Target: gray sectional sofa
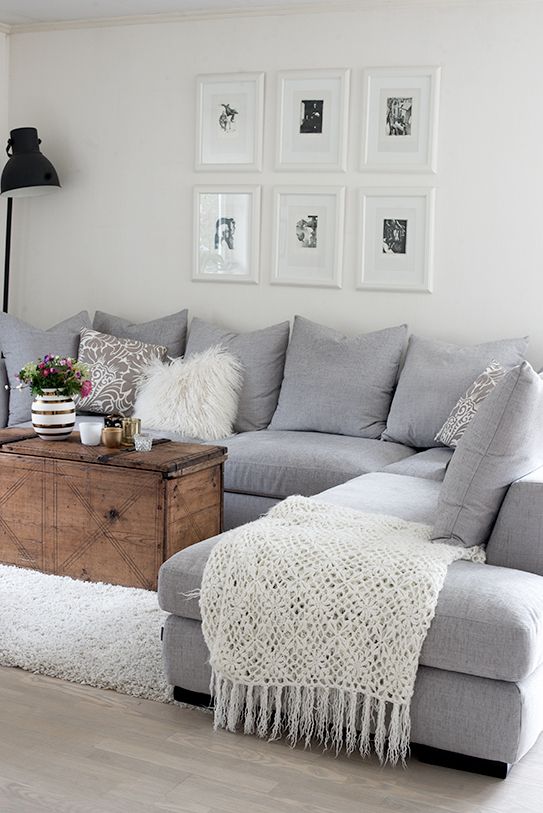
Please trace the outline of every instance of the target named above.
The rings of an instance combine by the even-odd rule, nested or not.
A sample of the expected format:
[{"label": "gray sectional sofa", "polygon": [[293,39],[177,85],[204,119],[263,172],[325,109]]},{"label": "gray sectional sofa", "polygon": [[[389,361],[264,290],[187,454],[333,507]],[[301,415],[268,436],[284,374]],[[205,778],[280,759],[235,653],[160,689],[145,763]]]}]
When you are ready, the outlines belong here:
[{"label": "gray sectional sofa", "polygon": [[[258,518],[277,502],[295,493],[363,511],[389,514],[434,525],[445,475],[455,452],[434,439],[451,410],[479,374],[494,359],[506,368],[518,367],[526,355],[526,339],[491,342],[474,347],[461,347],[412,336],[408,341],[405,325],[351,338],[297,316],[289,341],[289,322],[241,335],[193,318],[185,349],[186,315],[186,311],[138,327],[107,314],[96,314],[94,326],[107,333],[162,343],[188,356],[220,343],[240,358],[245,372],[234,436],[221,440],[230,455],[225,467],[225,531]],[[487,537],[487,565],[458,561],[450,567],[422,653],[412,706],[412,738],[422,758],[501,776],[531,748],[543,729],[543,468],[510,480]],[[205,703],[209,688],[208,654],[202,634],[198,600],[186,596],[199,587],[208,556],[220,536],[189,547],[166,562],[160,571],[158,596],[161,607],[169,613],[164,629],[164,661],[167,677],[178,697]],[[14,425],[28,419],[29,405],[19,394],[9,397],[4,386],[24,362],[58,345],[58,352],[74,354],[80,329],[91,322],[84,312],[46,332],[34,330],[6,314],[0,322],[0,341],[7,363],[0,362],[0,421]]]},{"label": "gray sectional sofa", "polygon": [[[309,341],[302,348],[306,366],[295,383],[294,375],[301,359],[295,347],[295,365],[289,357],[296,334],[296,325],[287,357],[278,405],[267,429],[240,433],[225,441],[230,454],[225,473],[225,529],[256,519],[278,501],[292,494],[302,494],[323,502],[434,524],[444,477],[454,452],[434,441],[435,434],[456,402],[483,367],[494,357],[508,367],[518,365],[526,349],[524,340],[463,348],[412,338],[403,368],[389,392],[382,422],[364,418],[370,437],[357,436],[353,416],[362,412],[357,401],[349,414],[357,390],[349,384],[346,404],[334,354],[317,349],[321,395],[311,385],[316,376],[307,373],[315,362]],[[531,748],[543,729],[543,475],[542,468],[513,483],[507,491],[487,543],[487,565],[460,561],[450,567],[423,650],[412,705],[412,740],[421,759],[501,776]],[[210,672],[197,599],[186,597],[199,587],[208,556],[219,536],[181,551],[162,566],[159,578],[159,603],[169,614],[164,627],[164,662],[168,681],[176,687],[177,698],[206,703],[209,688]],[[295,404],[293,428],[289,428],[290,386],[305,381],[305,394]],[[327,335],[338,352],[350,356],[344,338]],[[323,431],[343,419],[351,434]],[[322,396],[322,381],[337,378]],[[378,389],[379,398],[387,388],[381,379]],[[333,374],[327,379],[326,364],[334,365]]]}]

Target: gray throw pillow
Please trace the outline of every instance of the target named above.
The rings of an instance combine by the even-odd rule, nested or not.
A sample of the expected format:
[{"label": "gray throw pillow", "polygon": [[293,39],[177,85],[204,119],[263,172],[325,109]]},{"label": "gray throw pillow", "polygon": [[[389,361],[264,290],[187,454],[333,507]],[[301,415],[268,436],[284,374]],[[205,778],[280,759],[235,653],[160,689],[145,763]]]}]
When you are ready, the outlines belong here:
[{"label": "gray throw pillow", "polygon": [[46,330],[38,329],[9,314],[0,313],[0,347],[5,359],[8,381],[11,388],[9,399],[9,412],[8,425],[11,426],[31,420],[31,409],[32,397],[28,388],[17,391],[13,389],[18,383],[16,376],[25,364],[38,359],[46,354],[77,357],[81,329],[91,325],[90,316],[85,310]]},{"label": "gray throw pillow", "polygon": [[132,323],[128,320],[102,311],[96,311],[93,322],[93,329],[99,332],[112,335],[121,338],[127,338],[157,345],[166,346],[170,357],[175,358],[183,355],[185,351],[187,330],[188,310],[185,310],[140,324]]},{"label": "gray throw pillow", "polygon": [[337,331],[300,317],[296,316],[286,359],[284,377],[278,405],[269,428],[273,430],[302,430],[378,439],[384,430],[407,333],[407,326],[403,325],[353,337],[347,337]]},{"label": "gray throw pillow", "polygon": [[461,439],[448,467],[440,493],[432,540],[469,547],[486,543],[508,488],[511,483],[543,465],[543,382],[528,363],[524,363],[510,371],[482,404]]},{"label": "gray throw pillow", "polygon": [[115,413],[125,416],[131,415],[135,404],[138,385],[143,378],[143,373],[151,362],[165,358],[168,349],[164,346],[149,344],[133,339],[119,338],[90,329],[82,329],[79,350],[79,361],[87,364],[90,370],[92,385],[92,392],[84,398],[77,398],[77,408],[93,413],[104,414]]},{"label": "gray throw pillow", "polygon": [[243,369],[243,385],[241,390],[238,415],[234,427],[236,432],[254,431],[267,428],[276,407],[283,374],[284,363],[289,333],[289,323],[285,322],[252,332],[239,334],[231,332],[196,318],[191,323],[186,352],[186,358],[214,346],[220,345],[234,355],[241,362]]},{"label": "gray throw pillow", "polygon": [[493,361],[476,379],[457,403],[446,421],[436,436],[435,440],[447,446],[455,448],[463,435],[480,406],[492,391],[496,385],[508,372],[497,362]]},{"label": "gray throw pillow", "polygon": [[528,342],[528,337],[495,341],[473,346],[464,347],[411,335],[404,364],[392,402],[383,439],[418,448],[428,448],[440,445],[434,438],[447,419],[456,403],[484,368],[495,360],[507,369],[517,366],[524,360]]}]

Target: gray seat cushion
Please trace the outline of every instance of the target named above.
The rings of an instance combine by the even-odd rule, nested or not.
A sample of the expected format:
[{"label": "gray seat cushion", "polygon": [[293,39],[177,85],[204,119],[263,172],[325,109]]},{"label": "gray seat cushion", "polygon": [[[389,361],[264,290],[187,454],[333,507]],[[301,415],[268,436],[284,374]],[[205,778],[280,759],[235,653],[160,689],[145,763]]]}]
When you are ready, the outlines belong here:
[{"label": "gray seat cushion", "polygon": [[370,439],[307,432],[266,430],[259,432],[244,433],[233,437],[227,441],[229,457],[225,467],[225,490],[268,497],[282,498],[295,494],[309,496],[344,482],[359,475],[385,468],[388,464],[412,455],[414,451],[398,444],[390,444]]},{"label": "gray seat cushion", "polygon": [[434,448],[423,451],[388,466],[385,471],[389,473],[432,480],[438,482],[444,481],[443,480],[454,451],[453,449],[440,447],[441,448]]},{"label": "gray seat cushion", "polygon": [[337,331],[300,317],[296,316],[286,358],[284,376],[278,404],[269,429],[278,430],[315,431],[378,439],[385,427],[407,333],[406,324],[358,336],[347,337]]},{"label": "gray seat cushion", "polygon": [[[420,662],[424,666],[499,680],[516,682],[527,677],[543,662],[543,639],[540,632],[543,621],[543,577],[519,571],[466,562],[456,562],[450,567],[437,603],[436,613],[422,650]],[[200,616],[198,600],[187,595],[199,587],[207,558],[220,537],[215,537],[183,550],[167,561],[160,570],[158,599],[162,609],[175,615],[198,620]]]},{"label": "gray seat cushion", "polygon": [[372,473],[356,478],[314,496],[316,500],[371,513],[375,513],[396,516],[409,521],[424,523],[431,525],[435,519],[441,484],[431,480],[388,473],[388,469],[383,472]]}]

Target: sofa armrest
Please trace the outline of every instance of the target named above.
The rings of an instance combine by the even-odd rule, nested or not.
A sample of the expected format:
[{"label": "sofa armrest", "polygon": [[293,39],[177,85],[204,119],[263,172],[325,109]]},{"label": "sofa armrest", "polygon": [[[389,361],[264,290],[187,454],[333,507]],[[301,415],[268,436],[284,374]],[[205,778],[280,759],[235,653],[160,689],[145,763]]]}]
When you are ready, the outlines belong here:
[{"label": "sofa armrest", "polygon": [[488,564],[517,569],[543,575],[543,467],[512,484],[508,489],[487,545],[487,560]]}]

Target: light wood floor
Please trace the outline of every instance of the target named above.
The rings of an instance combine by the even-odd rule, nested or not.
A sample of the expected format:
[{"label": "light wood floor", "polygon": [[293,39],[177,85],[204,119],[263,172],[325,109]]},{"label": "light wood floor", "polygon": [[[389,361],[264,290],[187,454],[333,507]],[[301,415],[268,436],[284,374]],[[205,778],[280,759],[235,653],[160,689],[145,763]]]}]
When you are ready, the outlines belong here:
[{"label": "light wood floor", "polygon": [[540,813],[543,809],[543,740],[515,767],[506,782],[411,762],[407,769],[380,768],[377,763],[290,748],[282,742],[268,743],[253,738],[212,731],[212,716],[200,711],[141,700],[6,668],[0,670],[0,813],[138,813],[294,813],[524,813]]}]

